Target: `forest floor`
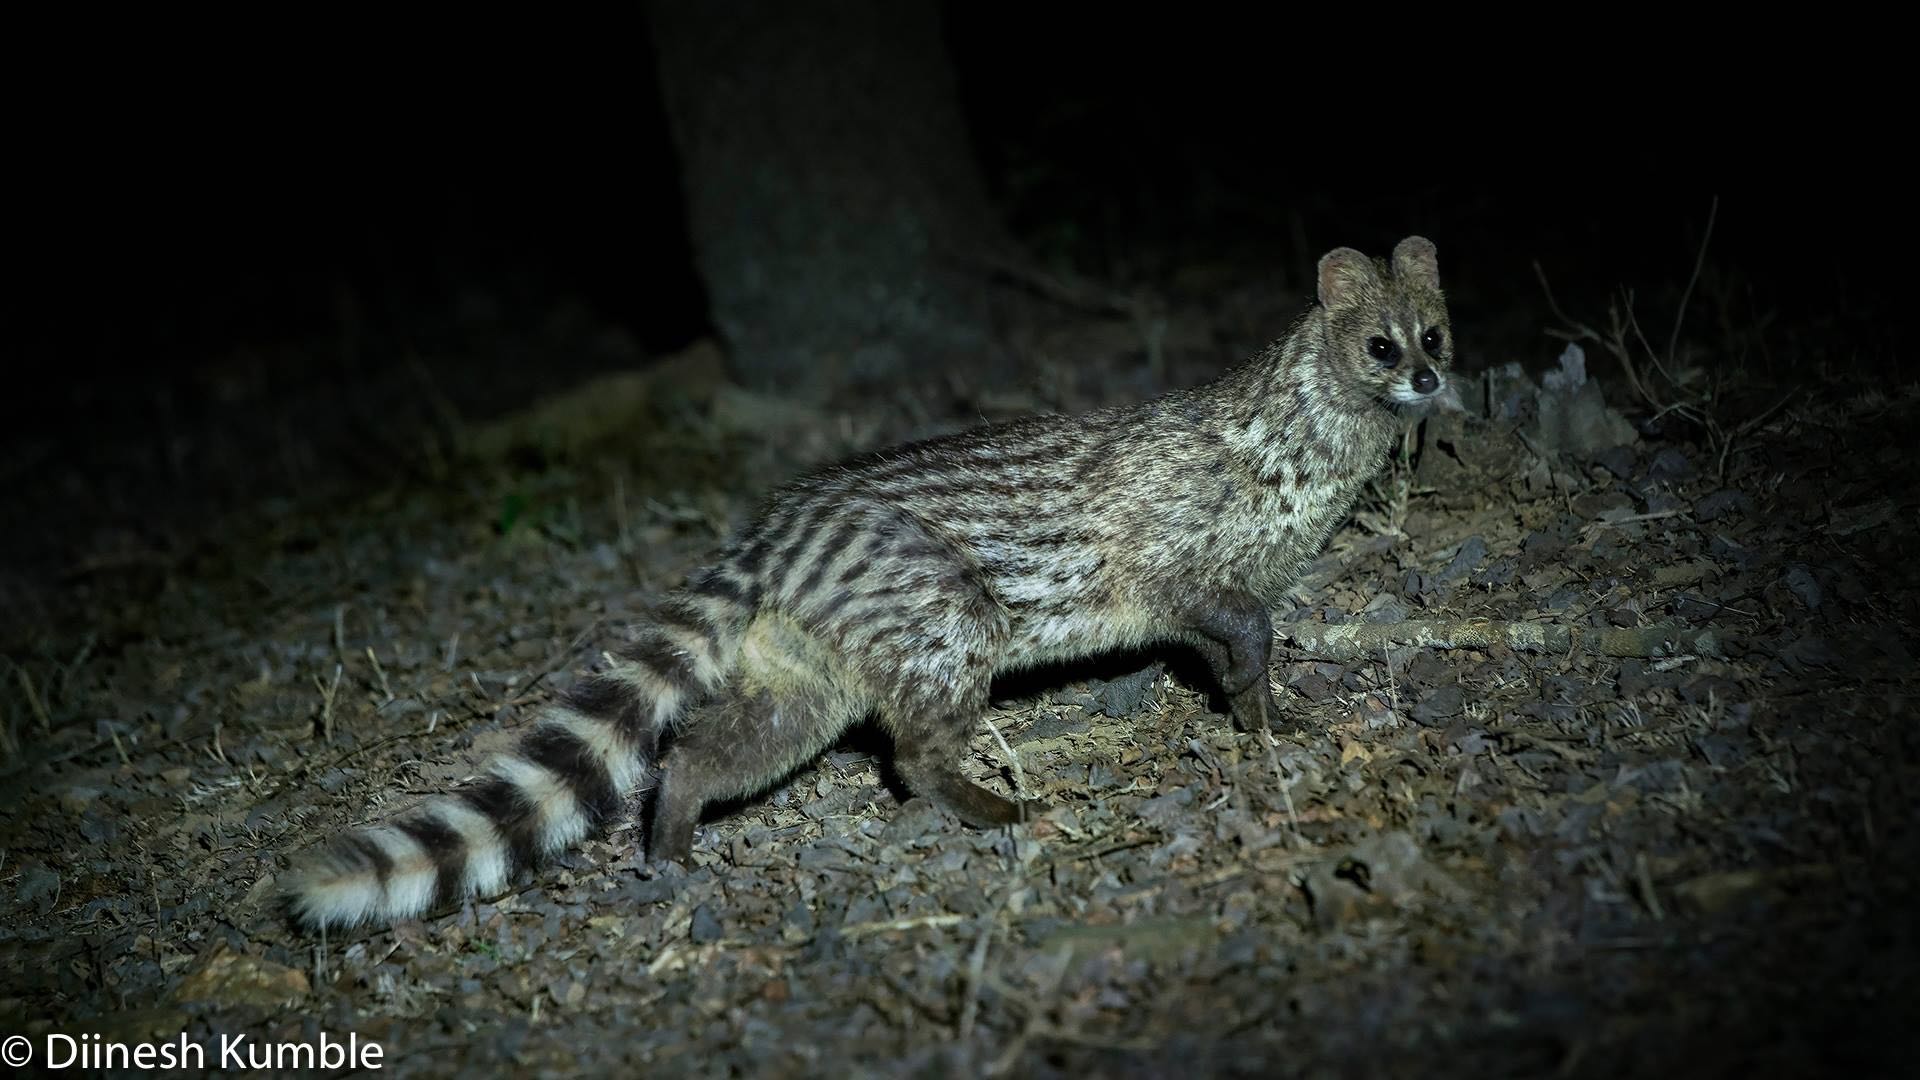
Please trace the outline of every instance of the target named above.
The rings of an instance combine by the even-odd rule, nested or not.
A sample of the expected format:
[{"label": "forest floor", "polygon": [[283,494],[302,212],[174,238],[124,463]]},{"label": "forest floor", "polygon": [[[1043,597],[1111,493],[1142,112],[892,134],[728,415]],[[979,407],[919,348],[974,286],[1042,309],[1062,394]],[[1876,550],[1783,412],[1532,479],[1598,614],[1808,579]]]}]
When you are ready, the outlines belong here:
[{"label": "forest floor", "polygon": [[[975,420],[1133,400],[1219,370],[1292,314],[1255,302],[1175,315],[1150,350],[1128,321],[1088,322],[1024,345],[1041,377],[1017,391],[947,384],[801,407],[729,385],[708,347],[531,407],[413,456],[382,482],[239,506],[185,545],[75,563],[8,637],[0,735],[0,1035],[96,1034],[109,1041],[220,1042],[376,1041],[399,1076],[638,1067],[651,1075],[1491,1075],[1790,1075],[1875,1067],[1916,1050],[1918,730],[1911,723],[1916,649],[1915,392],[1778,391],[1718,416],[1715,429],[1635,430],[1574,387],[1540,388],[1558,342],[1463,373],[1469,412],[1427,422],[1280,612],[1273,678],[1295,730],[1237,734],[1187,658],[1124,657],[1011,685],[972,745],[971,773],[1052,804],[1036,822],[975,832],[900,790],[874,733],[858,734],[766,795],[711,814],[688,867],[648,865],[631,823],[495,896],[419,922],[322,939],[291,928],[273,893],[289,852],[473,774],[625,620],[695,567],[765,489],[804,465]],[[1616,381],[1605,394],[1631,416],[1651,413]]]}]

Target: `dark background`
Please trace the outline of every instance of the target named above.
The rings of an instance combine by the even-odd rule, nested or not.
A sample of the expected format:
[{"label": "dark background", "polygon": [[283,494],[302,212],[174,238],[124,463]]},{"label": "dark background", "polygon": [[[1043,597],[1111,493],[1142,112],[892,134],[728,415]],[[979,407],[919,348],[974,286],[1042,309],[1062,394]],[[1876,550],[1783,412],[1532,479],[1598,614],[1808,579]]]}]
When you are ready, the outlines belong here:
[{"label": "dark background", "polygon": [[[148,504],[163,457],[167,505],[189,512],[284,492],[285,482],[252,476],[248,448],[271,444],[266,418],[351,429],[328,459],[363,472],[387,458],[391,403],[422,394],[417,369],[468,419],[512,410],[541,392],[684,346],[714,331],[692,258],[680,178],[645,24],[525,41],[519,54],[449,42],[427,53],[303,52],[286,36],[214,57],[141,50],[21,75],[13,126],[2,341],[11,363],[5,483],[33,488],[51,467],[66,474],[45,497],[19,496],[35,527],[12,536],[10,562],[37,576],[105,529],[146,528],[170,513]],[[1912,222],[1883,91],[1898,69],[1855,57],[1843,75],[1756,73],[1755,50],[1700,53],[1684,45],[1523,48],[1489,61],[1417,32],[1392,40],[1202,12],[1182,19],[952,3],[941,9],[969,138],[996,211],[1034,262],[1114,287],[1178,293],[1176,271],[1201,262],[1307,294],[1313,259],[1336,244],[1378,252],[1415,230],[1437,240],[1466,362],[1549,362],[1556,351],[1532,263],[1545,265],[1566,308],[1597,323],[1620,288],[1632,288],[1661,337],[1719,198],[1702,284],[1723,301],[1688,326],[1694,344],[1765,325],[1765,351],[1739,350],[1742,375],[1766,381],[1899,373]],[[628,348],[556,345],[555,323],[626,332]],[[218,456],[178,449],[211,434],[228,443],[239,467],[196,467]]]},{"label": "dark background", "polygon": [[[1884,309],[1905,269],[1913,224],[1894,131],[1876,112],[1881,65],[1790,81],[1742,74],[1735,59],[1648,50],[1475,64],[1430,41],[1409,57],[1289,36],[1224,18],[1114,20],[955,3],[944,14],[974,149],[1005,221],[1035,254],[1123,284],[1196,257],[1287,264],[1300,275],[1321,250],[1343,243],[1378,251],[1408,231],[1424,231],[1439,242],[1450,288],[1469,318],[1538,304],[1529,262],[1542,259],[1569,300],[1629,285],[1648,292],[1684,283],[1713,195],[1723,200],[1709,265],[1750,287],[1757,307],[1800,325],[1830,319],[1856,362],[1885,358]],[[53,98],[76,113],[21,110],[9,244],[16,284],[5,307],[17,357],[47,362],[62,380],[104,373],[154,379],[238,345],[337,332],[343,291],[381,332],[413,336],[465,293],[488,291],[524,313],[561,298],[579,299],[656,351],[678,348],[709,330],[685,235],[683,203],[643,23],[619,35],[570,41],[583,55],[410,73],[378,67],[244,65],[227,79],[201,65],[101,73],[125,84],[76,81]]]}]

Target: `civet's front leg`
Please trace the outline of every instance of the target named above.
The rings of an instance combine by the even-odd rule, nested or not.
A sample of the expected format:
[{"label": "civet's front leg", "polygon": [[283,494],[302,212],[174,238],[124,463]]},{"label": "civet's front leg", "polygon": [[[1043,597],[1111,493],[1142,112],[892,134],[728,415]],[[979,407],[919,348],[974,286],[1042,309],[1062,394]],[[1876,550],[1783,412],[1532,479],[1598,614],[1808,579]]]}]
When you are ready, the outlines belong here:
[{"label": "civet's front leg", "polygon": [[1268,675],[1273,635],[1270,615],[1264,604],[1249,592],[1227,591],[1198,599],[1183,610],[1180,619],[1223,692],[1228,696],[1234,725],[1242,731],[1260,731],[1279,724],[1280,716]]}]

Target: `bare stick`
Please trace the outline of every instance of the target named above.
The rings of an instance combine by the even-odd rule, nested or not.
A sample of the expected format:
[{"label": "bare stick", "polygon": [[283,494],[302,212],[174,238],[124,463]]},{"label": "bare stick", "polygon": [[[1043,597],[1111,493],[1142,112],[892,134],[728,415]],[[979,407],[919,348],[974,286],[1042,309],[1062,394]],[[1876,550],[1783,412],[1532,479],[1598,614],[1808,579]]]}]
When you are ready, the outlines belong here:
[{"label": "bare stick", "polygon": [[1706,254],[1717,216],[1718,199],[1716,194],[1711,201],[1708,221],[1696,255],[1696,260],[1690,277],[1681,297],[1666,352],[1669,359],[1676,354],[1678,340],[1690,298],[1702,271]]},{"label": "bare stick", "polygon": [[1497,644],[1516,651],[1562,653],[1578,648],[1610,657],[1658,657],[1685,653],[1719,655],[1724,636],[1717,630],[1668,625],[1625,628],[1585,628],[1552,623],[1466,620],[1412,620],[1398,623],[1294,624],[1279,628],[1281,634],[1305,652],[1328,659],[1344,661],[1370,657],[1386,647],[1454,649],[1483,649]]},{"label": "bare stick", "polygon": [[338,662],[343,666],[347,660],[344,642],[344,615],[346,608],[346,604],[338,604],[335,611],[332,631],[333,635],[333,642]]},{"label": "bare stick", "polygon": [[1021,818],[1025,820],[1029,794],[1025,783],[1023,770],[1017,755],[1006,741],[991,718],[986,718],[985,723],[1010,765],[1016,793],[1021,809]]},{"label": "bare stick", "polygon": [[49,711],[37,691],[30,674],[25,667],[15,663],[14,668],[18,680],[31,710],[40,722],[44,732],[51,734],[51,723]]},{"label": "bare stick", "polygon": [[391,689],[387,676],[372,647],[367,645],[365,652],[376,674],[385,702],[392,702],[396,696]]},{"label": "bare stick", "polygon": [[343,674],[343,665],[337,663],[330,683],[324,682],[317,676],[313,677],[314,686],[321,696],[321,716],[323,737],[329,745],[333,742],[333,724],[334,704]]},{"label": "bare stick", "polygon": [[857,938],[882,933],[953,926],[965,922],[966,916],[958,914],[941,913],[890,920],[852,924],[841,928],[840,935],[846,938]]},{"label": "bare stick", "polygon": [[1625,326],[1616,307],[1612,312],[1612,335],[1604,335],[1589,325],[1572,318],[1560,308],[1540,263],[1536,260],[1533,265],[1550,310],[1564,325],[1565,329],[1557,331],[1549,330],[1549,334],[1562,340],[1573,341],[1588,340],[1605,349],[1616,358],[1636,395],[1654,409],[1659,410],[1662,405],[1641,378],[1637,367],[1625,342]]},{"label": "bare stick", "polygon": [[987,952],[991,938],[996,928],[996,921],[990,920],[982,928],[969,955],[962,1010],[957,1027],[957,1037],[964,1040],[971,1037],[977,1020],[979,1004],[979,990],[982,980]]}]

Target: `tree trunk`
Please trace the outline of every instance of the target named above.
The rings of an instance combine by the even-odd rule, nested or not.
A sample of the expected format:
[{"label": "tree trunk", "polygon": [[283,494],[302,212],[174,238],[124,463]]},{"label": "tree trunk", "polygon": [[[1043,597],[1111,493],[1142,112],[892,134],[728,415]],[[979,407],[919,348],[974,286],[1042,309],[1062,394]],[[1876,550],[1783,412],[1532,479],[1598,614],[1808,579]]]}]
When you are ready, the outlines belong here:
[{"label": "tree trunk", "polygon": [[804,390],[992,360],[985,278],[975,258],[1004,250],[1005,242],[970,152],[935,0],[838,0],[826,4],[773,0],[655,0],[650,9],[663,98],[679,153],[695,261],[736,373],[751,385]]}]

